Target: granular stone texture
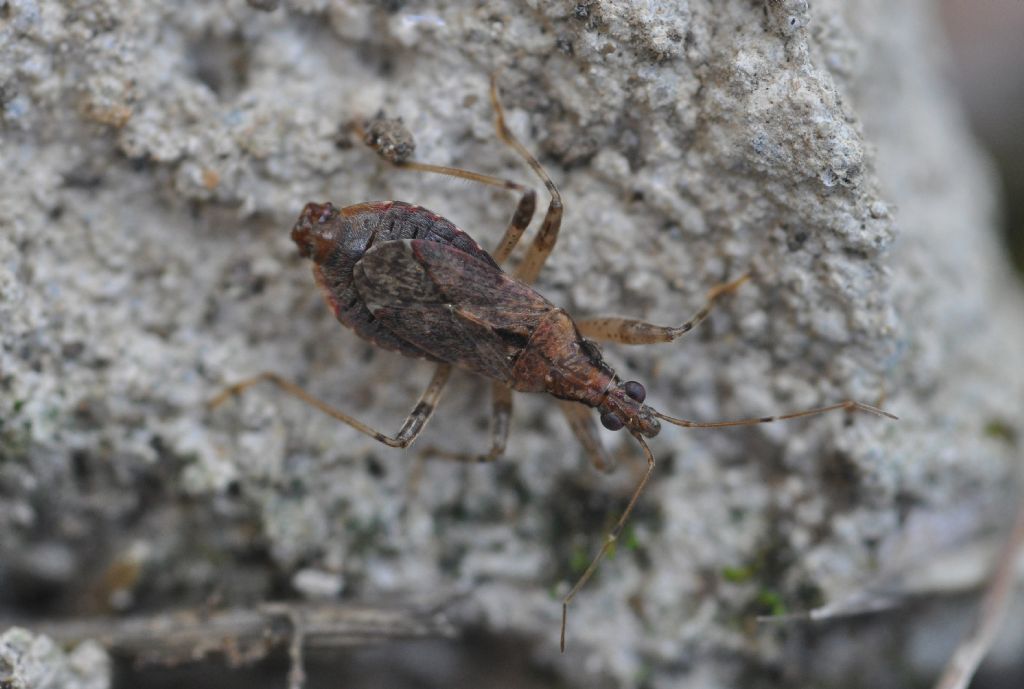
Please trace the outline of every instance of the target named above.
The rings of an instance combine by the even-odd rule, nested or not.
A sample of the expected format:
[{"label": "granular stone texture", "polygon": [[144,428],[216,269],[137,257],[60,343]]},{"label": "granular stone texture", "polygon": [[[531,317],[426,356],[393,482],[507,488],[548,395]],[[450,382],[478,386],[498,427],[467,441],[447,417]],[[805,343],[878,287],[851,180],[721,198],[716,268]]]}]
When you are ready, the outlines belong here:
[{"label": "granular stone texture", "polygon": [[43,635],[34,635],[25,629],[13,627],[0,634],[0,685],[8,689],[106,689],[110,687],[110,659],[100,645],[92,641],[83,642],[68,653],[63,652],[51,639]]},{"label": "granular stone texture", "polygon": [[[244,605],[283,595],[399,601],[425,595],[459,597],[462,623],[535,640],[534,655],[578,686],[726,687],[829,674],[793,649],[793,627],[756,624],[754,616],[800,612],[842,599],[1007,520],[1024,394],[1021,299],[992,233],[993,181],[941,79],[942,46],[929,3],[821,0],[526,3],[360,2],[311,0],[150,3],[139,0],[0,0],[0,604],[9,614],[138,612],[217,601]],[[672,325],[692,316],[710,287],[748,271],[753,278],[692,334],[671,345],[604,348],[623,378],[645,381],[651,403],[667,413],[703,421],[772,414],[854,398],[892,410],[899,423],[858,415],[719,431],[667,428],[652,444],[659,465],[622,542],[570,609],[567,656],[557,654],[560,601],[629,496],[644,467],[638,449],[624,433],[604,437],[620,466],[609,476],[594,474],[551,399],[518,396],[507,457],[489,466],[416,461],[416,452],[391,450],[270,388],[258,387],[212,411],[204,404],[229,383],[271,369],[386,433],[395,432],[430,377],[430,365],[376,350],[333,320],[287,233],[305,202],[395,199],[418,203],[449,218],[487,247],[496,244],[516,199],[502,190],[394,169],[361,143],[352,126],[384,111],[413,133],[416,159],[541,185],[496,137],[486,88],[497,71],[510,126],[548,169],[566,200],[562,234],[538,285],[545,295],[577,316],[624,315]],[[457,375],[419,444],[467,452],[488,447],[488,385]],[[906,672],[895,652],[890,678]]]}]

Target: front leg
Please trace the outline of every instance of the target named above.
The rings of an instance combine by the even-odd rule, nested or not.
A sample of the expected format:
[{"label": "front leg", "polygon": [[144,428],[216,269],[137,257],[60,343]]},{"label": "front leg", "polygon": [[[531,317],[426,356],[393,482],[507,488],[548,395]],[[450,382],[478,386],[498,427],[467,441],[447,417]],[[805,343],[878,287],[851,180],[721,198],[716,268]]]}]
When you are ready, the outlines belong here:
[{"label": "front leg", "polygon": [[594,421],[594,413],[591,408],[578,402],[556,399],[558,404],[577,439],[583,447],[588,458],[594,468],[601,472],[610,472],[614,467],[614,463],[601,443],[597,427]]}]

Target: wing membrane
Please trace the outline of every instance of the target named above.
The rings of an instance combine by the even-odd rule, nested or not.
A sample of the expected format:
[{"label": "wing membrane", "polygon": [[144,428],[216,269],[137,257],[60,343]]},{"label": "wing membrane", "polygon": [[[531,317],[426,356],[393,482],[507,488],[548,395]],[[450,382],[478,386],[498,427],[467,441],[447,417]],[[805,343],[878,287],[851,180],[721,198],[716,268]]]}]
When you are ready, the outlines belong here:
[{"label": "wing membrane", "polygon": [[354,275],[356,286],[373,316],[398,337],[443,360],[503,382],[510,382],[514,358],[525,345],[537,323],[553,306],[531,288],[491,265],[446,244],[423,239],[381,242],[369,249],[355,266]]}]

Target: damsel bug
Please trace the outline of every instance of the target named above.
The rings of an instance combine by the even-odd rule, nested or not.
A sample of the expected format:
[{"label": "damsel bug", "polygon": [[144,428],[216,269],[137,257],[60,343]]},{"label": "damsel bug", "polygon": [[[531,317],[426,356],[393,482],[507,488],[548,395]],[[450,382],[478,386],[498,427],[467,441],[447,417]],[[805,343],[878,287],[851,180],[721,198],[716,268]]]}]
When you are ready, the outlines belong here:
[{"label": "damsel bug", "polygon": [[494,76],[489,93],[495,113],[497,135],[529,164],[551,196],[539,231],[511,276],[500,267],[512,252],[532,219],[536,203],[535,191],[517,183],[465,170],[406,161],[395,162],[400,167],[458,177],[520,193],[518,204],[503,237],[490,254],[449,221],[425,209],[397,201],[358,204],[339,209],[330,204],[307,203],[291,233],[301,255],[312,260],[315,280],[338,320],[365,339],[385,349],[436,363],[435,375],[396,435],[388,436],[334,408],[274,373],[264,373],[230,386],[210,403],[214,406],[264,380],[388,446],[405,448],[417,438],[434,410],[454,365],[492,380],[493,420],[491,449],[483,455],[431,452],[454,460],[493,461],[505,451],[511,411],[511,391],[548,393],[557,399],[576,436],[599,469],[608,466],[589,407],[599,410],[602,425],[613,432],[625,428],[641,446],[648,467],[596,556],[563,600],[560,645],[564,652],[568,607],[620,534],[655,467],[655,459],[645,440],[660,433],[660,420],[687,428],[722,428],[804,417],[836,410],[863,411],[891,418],[897,418],[875,407],[852,401],[776,416],[714,422],[696,422],[664,415],[645,403],[646,390],[638,381],[621,381],[591,341],[607,341],[633,345],[670,342],[682,336],[707,317],[715,300],[742,285],[747,275],[711,290],[705,305],[688,321],[673,328],[625,318],[594,318],[576,321],[530,287],[556,243],[563,211],[560,193],[544,169],[507,128]]}]

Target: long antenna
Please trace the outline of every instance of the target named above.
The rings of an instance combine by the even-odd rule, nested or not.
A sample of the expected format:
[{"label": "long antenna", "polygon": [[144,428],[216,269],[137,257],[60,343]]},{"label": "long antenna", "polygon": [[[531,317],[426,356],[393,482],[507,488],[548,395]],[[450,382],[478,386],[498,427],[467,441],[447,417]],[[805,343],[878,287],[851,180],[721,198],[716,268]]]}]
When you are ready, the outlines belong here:
[{"label": "long antenna", "polygon": [[598,565],[618,538],[622,531],[641,494],[646,486],[653,472],[655,465],[655,459],[649,447],[640,434],[631,431],[632,435],[642,447],[648,464],[646,472],[636,487],[626,508],[615,525],[606,537],[602,547],[575,584],[563,600],[562,621],[560,637],[560,649],[564,654],[565,644],[568,606],[580,590],[592,576]]},{"label": "long antenna", "polygon": [[754,425],[764,423],[801,418],[839,410],[864,412],[891,419],[898,420],[897,416],[876,407],[852,400],[848,400],[840,403],[786,414],[717,422],[698,422],[672,417],[651,409],[652,413],[657,417],[675,425],[690,428],[717,428]]}]

